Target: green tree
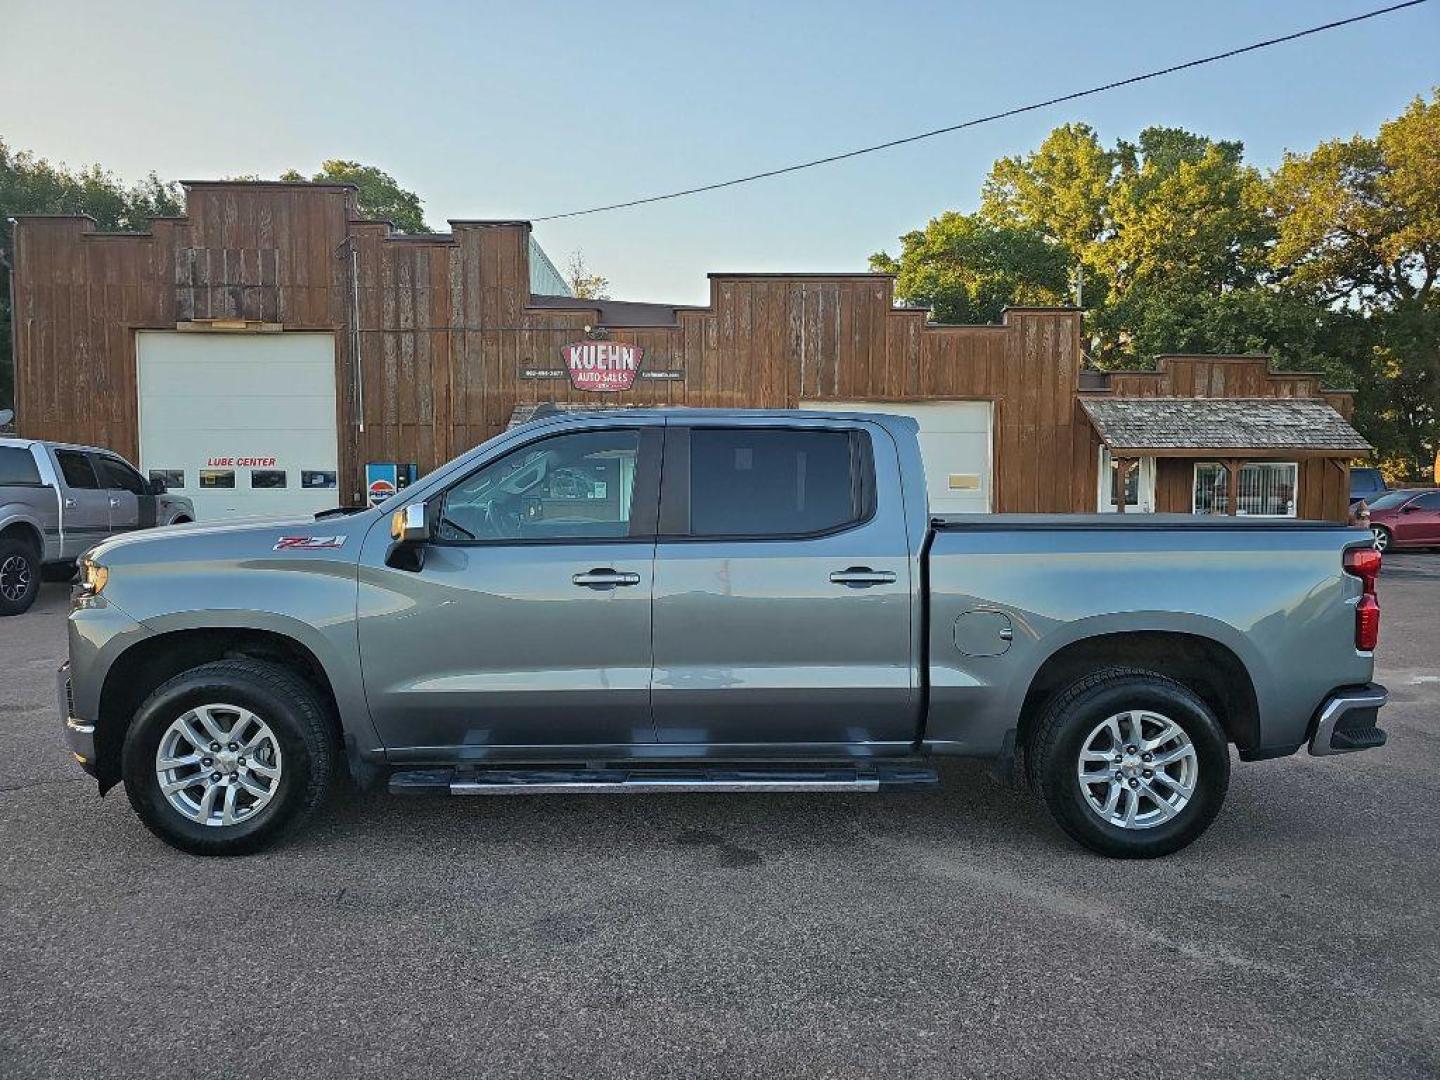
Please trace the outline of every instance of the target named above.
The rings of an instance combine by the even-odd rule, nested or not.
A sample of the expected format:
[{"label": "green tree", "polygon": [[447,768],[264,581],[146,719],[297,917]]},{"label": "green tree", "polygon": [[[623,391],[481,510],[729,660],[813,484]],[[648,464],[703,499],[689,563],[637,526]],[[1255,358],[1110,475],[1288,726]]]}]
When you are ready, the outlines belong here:
[{"label": "green tree", "polygon": [[[357,201],[360,214],[367,218],[389,220],[401,233],[423,233],[433,231],[425,224],[422,202],[418,195],[399,186],[394,177],[377,167],[353,161],[336,159],[322,162],[321,170],[308,178],[313,182],[354,184],[358,188]],[[295,182],[308,179],[292,168],[281,175],[280,180]]]},{"label": "green tree", "polygon": [[996,321],[1007,304],[1064,304],[1069,262],[1065,249],[1030,227],[992,223],[981,216],[947,212],[931,220],[924,229],[901,236],[902,249],[898,260],[882,252],[870,256],[872,270],[897,274],[897,294],[907,302],[930,307],[936,320],[943,322],[980,323]]},{"label": "green tree", "polygon": [[1111,230],[1111,193],[1121,161],[1116,152],[1104,150],[1094,130],[1083,124],[1070,124],[1055,128],[1034,153],[997,160],[983,185],[981,215],[994,224],[1032,229],[1065,249],[1073,259],[1090,264],[1087,269],[1100,269],[1091,256]]},{"label": "green tree", "polygon": [[1289,154],[1273,176],[1271,198],[1279,236],[1270,256],[1290,292],[1333,310],[1356,313],[1370,328],[1368,346],[1349,357],[1364,407],[1365,431],[1382,451],[1382,466],[1397,480],[1427,474],[1440,444],[1440,89],[1427,99],[1418,96],[1400,116],[1383,124],[1375,138],[1361,136],[1324,143],[1308,154]]},{"label": "green tree", "polygon": [[13,238],[7,219],[22,214],[89,214],[101,230],[142,230],[150,219],[184,213],[183,193],[175,183],[161,181],[153,172],[138,184],[126,185],[98,164],[74,170],[36,157],[26,150],[13,150],[0,138],[0,408],[13,404],[12,314],[10,308],[10,273]]}]

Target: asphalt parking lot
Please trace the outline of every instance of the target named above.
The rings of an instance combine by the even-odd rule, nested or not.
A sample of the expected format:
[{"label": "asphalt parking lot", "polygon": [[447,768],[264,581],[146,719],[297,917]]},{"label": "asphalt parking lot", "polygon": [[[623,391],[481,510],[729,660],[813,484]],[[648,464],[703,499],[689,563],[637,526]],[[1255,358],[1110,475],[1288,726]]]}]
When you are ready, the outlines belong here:
[{"label": "asphalt parking lot", "polygon": [[338,798],[306,833],[266,854],[235,860],[197,860],[169,849],[143,829],[118,789],[102,801],[60,746],[52,677],[63,652],[66,587],[47,584],[37,609],[0,627],[0,1076],[88,1076],[1054,1076],[1437,1076],[1440,1058],[1440,555],[1391,555],[1380,584],[1384,615],[1379,677],[1392,691],[1386,748],[1347,758],[1297,758],[1237,767],[1224,813],[1196,846],[1158,863],[1107,862],[1071,846],[1032,805],[968,763],[946,767],[942,789],[926,795],[399,800],[380,794]]}]

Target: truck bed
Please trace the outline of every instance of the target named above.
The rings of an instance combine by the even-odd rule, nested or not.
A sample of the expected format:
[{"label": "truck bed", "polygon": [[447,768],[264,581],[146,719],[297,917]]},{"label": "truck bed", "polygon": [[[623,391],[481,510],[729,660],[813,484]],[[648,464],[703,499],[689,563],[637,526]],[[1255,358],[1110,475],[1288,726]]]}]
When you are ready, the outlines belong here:
[{"label": "truck bed", "polygon": [[1327,694],[1338,685],[1368,682],[1372,656],[1354,649],[1354,606],[1361,593],[1360,581],[1342,572],[1343,549],[1370,541],[1369,532],[1339,523],[1285,519],[1151,514],[946,516],[932,517],[927,557],[929,701],[924,741],[937,751],[987,756],[1005,752],[1002,743],[1040,669],[1072,643],[1114,634],[1116,662],[1144,666],[1148,650],[1181,650],[1201,638],[1231,653],[1197,652],[1207,664],[1225,665],[1232,656],[1253,684],[1254,731],[1239,745],[1250,756],[1290,753],[1305,741],[1307,726]]}]

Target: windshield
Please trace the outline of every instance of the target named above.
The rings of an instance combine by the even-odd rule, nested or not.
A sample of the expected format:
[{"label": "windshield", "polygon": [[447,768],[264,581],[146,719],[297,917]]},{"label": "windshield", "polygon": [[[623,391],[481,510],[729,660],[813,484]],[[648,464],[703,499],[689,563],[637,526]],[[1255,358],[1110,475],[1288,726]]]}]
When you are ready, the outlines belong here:
[{"label": "windshield", "polygon": [[1403,505],[1418,494],[1414,491],[1391,491],[1367,503],[1371,510],[1396,508]]}]

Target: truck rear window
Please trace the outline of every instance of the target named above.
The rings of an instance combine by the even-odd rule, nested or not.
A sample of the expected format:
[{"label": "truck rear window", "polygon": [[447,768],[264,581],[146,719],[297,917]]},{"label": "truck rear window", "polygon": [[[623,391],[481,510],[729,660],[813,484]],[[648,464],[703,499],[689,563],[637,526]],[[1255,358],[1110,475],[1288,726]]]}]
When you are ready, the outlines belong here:
[{"label": "truck rear window", "polygon": [[775,537],[812,535],[837,529],[866,517],[864,471],[869,469],[868,456],[860,454],[862,433],[813,429],[710,428],[696,427],[691,432],[690,532],[692,536],[737,537]]},{"label": "truck rear window", "polygon": [[19,485],[29,486],[41,484],[41,478],[34,457],[29,449],[22,447],[0,447],[0,486]]}]

